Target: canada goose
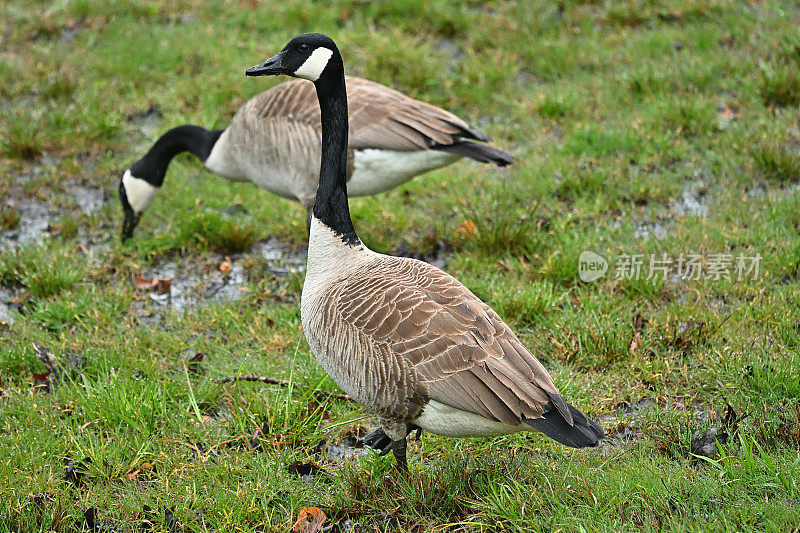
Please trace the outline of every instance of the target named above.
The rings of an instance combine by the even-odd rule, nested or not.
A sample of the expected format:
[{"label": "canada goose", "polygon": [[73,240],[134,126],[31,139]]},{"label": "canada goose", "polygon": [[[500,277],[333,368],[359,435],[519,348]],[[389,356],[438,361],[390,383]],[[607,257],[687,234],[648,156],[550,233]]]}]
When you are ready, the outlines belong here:
[{"label": "canada goose", "polygon": [[570,447],[596,446],[604,434],[600,426],[562,398],[546,370],[498,315],[455,278],[422,261],[379,254],[368,249],[359,239],[350,219],[347,195],[347,98],[342,58],[335,43],[326,35],[311,33],[296,36],[274,57],[245,71],[249,76],[285,74],[313,81],[321,107],[322,145],[319,185],[312,212],[306,275],[301,298],[301,317],[304,334],[318,362],[346,393],[377,415],[400,469],[406,471],[406,435],[416,427],[437,434],[456,437],[488,436],[536,430]]},{"label": "canada goose", "polygon": [[[210,171],[233,181],[249,181],[282,197],[299,201],[310,212],[316,192],[320,155],[320,111],[313,84],[304,80],[294,80],[277,86],[252,98],[239,109],[226,129],[210,131],[195,125],[178,126],[162,135],[142,158],[125,171],[119,185],[119,194],[124,214],[122,241],[130,238],[142,213],[150,204],[163,183],[168,165],[175,155],[187,151],[196,155]],[[349,193],[354,196],[371,195],[391,189],[422,173],[448,165],[463,157],[504,166],[513,162],[512,156],[485,144],[489,139],[449,112],[412,98],[375,82],[350,76],[346,81],[349,99],[351,136],[348,154],[347,176]]]}]

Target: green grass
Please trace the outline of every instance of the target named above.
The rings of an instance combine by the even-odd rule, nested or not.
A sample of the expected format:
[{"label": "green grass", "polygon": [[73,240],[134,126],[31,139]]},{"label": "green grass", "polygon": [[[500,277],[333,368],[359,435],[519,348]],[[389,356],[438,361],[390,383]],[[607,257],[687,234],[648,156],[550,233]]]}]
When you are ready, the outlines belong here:
[{"label": "green grass", "polygon": [[[0,165],[0,236],[24,230],[33,205],[47,210],[48,239],[15,249],[0,241],[0,298],[10,306],[13,323],[0,326],[0,531],[79,531],[91,507],[102,529],[173,531],[172,514],[186,531],[286,531],[304,506],[317,506],[344,531],[347,520],[360,530],[597,531],[785,531],[797,527],[800,466],[800,194],[797,5],[778,2],[490,2],[437,0],[401,2],[109,2],[27,0],[0,4]],[[275,270],[252,246],[273,236],[289,247],[306,244],[305,209],[249,185],[223,182],[187,155],[175,159],[162,189],[129,243],[118,243],[121,217],[115,191],[122,172],[166,129],[187,122],[220,129],[249,97],[283,80],[244,78],[243,69],[269,56],[302,30],[331,33],[342,48],[348,73],[374,79],[457,113],[515,153],[516,163],[507,171],[461,162],[383,194],[351,201],[355,226],[368,246],[381,252],[450,250],[446,268],[501,314],[548,369],[562,393],[625,444],[594,451],[568,450],[538,435],[462,440],[427,435],[410,445],[411,477],[397,479],[392,458],[368,454],[340,463],[321,453],[322,441],[334,446],[374,424],[354,404],[313,394],[338,389],[313,359],[300,328],[301,274]],[[206,301],[171,311],[134,286],[130,279],[172,265],[185,268],[209,291],[226,254],[248,274],[239,300]],[[627,279],[617,275],[620,256],[699,254],[705,268],[713,254],[760,256],[759,275],[736,279]],[[693,433],[717,426],[728,404],[745,417],[714,459],[690,456]],[[587,249],[609,260],[609,272],[593,284],[579,281],[578,258]],[[76,186],[105,190],[110,201],[97,211],[83,214],[73,193]],[[58,360],[47,392],[31,385],[45,370],[31,343],[47,346]],[[291,387],[213,380],[241,373],[286,379]],[[314,461],[323,470],[308,480],[293,473],[289,465]],[[153,130],[136,118],[153,105],[162,112]],[[705,215],[681,207],[694,194],[708,207]],[[723,128],[717,116],[725,109],[737,111]],[[659,224],[664,236],[636,237]],[[82,472],[78,479],[65,476],[68,462]]]},{"label": "green grass", "polygon": [[796,182],[800,179],[800,145],[779,134],[762,139],[751,147],[751,151],[754,162],[765,178],[779,183]]},{"label": "green grass", "polygon": [[85,260],[79,254],[62,247],[41,245],[29,245],[21,249],[16,250],[4,249],[0,260],[0,282],[12,285],[18,285],[22,287],[35,297],[44,299],[55,296],[62,292],[75,286],[83,277],[87,268]]}]

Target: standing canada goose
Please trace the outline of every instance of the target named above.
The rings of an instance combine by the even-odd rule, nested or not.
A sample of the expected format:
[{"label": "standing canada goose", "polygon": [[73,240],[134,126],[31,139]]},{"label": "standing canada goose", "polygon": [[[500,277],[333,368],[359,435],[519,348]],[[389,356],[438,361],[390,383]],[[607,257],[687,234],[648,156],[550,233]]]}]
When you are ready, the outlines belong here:
[{"label": "standing canada goose", "polygon": [[[226,129],[210,131],[195,125],[178,126],[162,135],[144,156],[124,172],[118,189],[124,213],[122,240],[130,238],[142,213],[150,204],[163,183],[168,165],[175,155],[187,151],[196,155],[210,171],[233,181],[249,181],[282,197],[299,201],[310,212],[316,192],[319,174],[320,146],[320,111],[313,84],[303,80],[294,80],[277,86],[252,98],[239,109]],[[463,157],[504,166],[514,162],[511,155],[485,144],[490,140],[453,114],[371,81],[349,76],[346,81],[349,99],[351,136],[348,153],[347,176],[349,193],[354,196],[371,195],[391,189],[422,173],[448,165]]]},{"label": "standing canada goose", "polygon": [[368,249],[359,239],[350,219],[347,195],[347,95],[342,58],[334,42],[325,35],[312,33],[295,36],[277,55],[245,72],[249,76],[285,74],[313,81],[321,107],[322,145],[319,183],[311,219],[307,269],[301,300],[301,317],[304,334],[318,362],[346,393],[377,415],[400,469],[406,471],[406,435],[414,428],[452,437],[488,436],[536,430],[570,447],[596,446],[604,434],[598,424],[564,401],[544,367],[536,360],[499,316],[456,279],[423,261],[379,254]]}]

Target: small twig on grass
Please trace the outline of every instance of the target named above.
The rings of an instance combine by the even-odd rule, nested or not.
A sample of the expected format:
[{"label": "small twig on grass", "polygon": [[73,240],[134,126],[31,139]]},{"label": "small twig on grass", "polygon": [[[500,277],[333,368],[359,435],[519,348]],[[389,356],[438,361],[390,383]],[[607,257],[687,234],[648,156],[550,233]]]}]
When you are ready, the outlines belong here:
[{"label": "small twig on grass", "polygon": [[[218,384],[242,381],[251,382],[257,382],[278,385],[282,387],[288,387],[291,385],[289,381],[265,376],[251,375],[238,375],[214,379],[213,381]],[[345,394],[328,392],[323,390],[315,390],[314,394],[321,397],[350,401],[354,401],[351,397]]]}]

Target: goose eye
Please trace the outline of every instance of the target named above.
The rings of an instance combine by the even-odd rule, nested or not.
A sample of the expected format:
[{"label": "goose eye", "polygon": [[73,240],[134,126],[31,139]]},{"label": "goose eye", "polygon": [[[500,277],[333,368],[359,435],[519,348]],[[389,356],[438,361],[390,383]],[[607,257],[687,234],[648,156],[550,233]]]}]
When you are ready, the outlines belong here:
[{"label": "goose eye", "polygon": [[301,43],[299,47],[300,51],[304,52],[308,50],[308,45],[305,43]]}]

